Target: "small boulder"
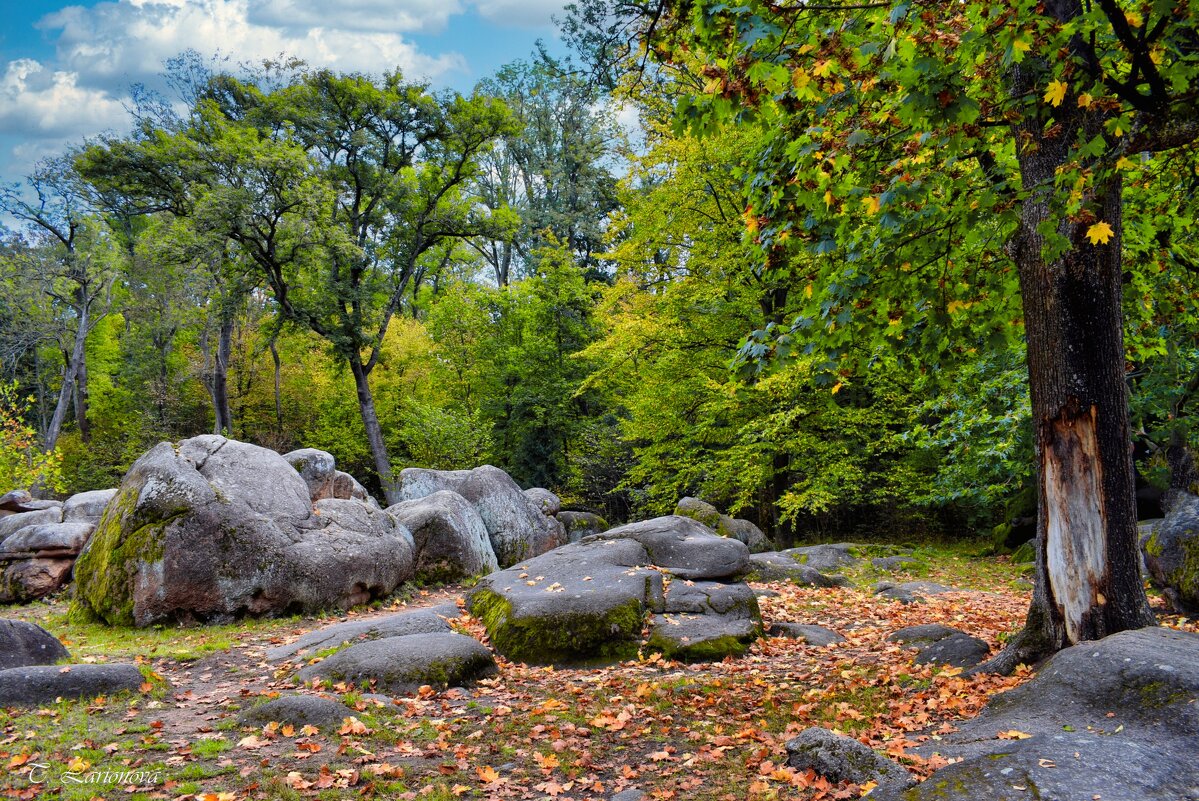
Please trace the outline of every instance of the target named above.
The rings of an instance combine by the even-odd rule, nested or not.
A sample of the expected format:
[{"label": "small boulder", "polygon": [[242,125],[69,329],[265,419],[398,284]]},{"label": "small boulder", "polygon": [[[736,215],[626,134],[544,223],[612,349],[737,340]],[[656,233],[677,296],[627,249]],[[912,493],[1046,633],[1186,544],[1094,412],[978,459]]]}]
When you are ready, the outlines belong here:
[{"label": "small boulder", "polygon": [[34,500],[32,495],[27,489],[14,489],[0,496],[0,516],[5,516],[21,512],[28,511],[26,504]]},{"label": "small boulder", "polygon": [[754,553],[764,552],[770,549],[770,542],[758,526],[751,521],[733,518],[728,515],[720,513],[715,506],[700,499],[692,497],[683,497],[677,505],[674,514],[691,518],[712,529],[719,535],[732,538],[742,542]]},{"label": "small boulder", "polygon": [[751,554],[749,558],[750,568],[749,579],[759,581],[788,581],[801,586],[827,587],[846,586],[850,583],[847,578],[837,575],[826,575],[810,565],[798,562],[790,551]]},{"label": "small boulder", "polygon": [[419,468],[407,468],[401,471],[400,500],[415,500],[443,490],[456,492],[472,504],[487,528],[494,552],[501,567],[507,567],[519,561],[545,553],[567,542],[561,522],[542,513],[537,504],[530,500],[510,476],[494,466],[485,465],[471,470],[441,471]]},{"label": "small boulder", "polygon": [[283,459],[289,463],[303,479],[308,488],[310,498],[312,502],[324,499],[336,497],[334,492],[336,473],[336,461],[332,454],[318,449],[306,448],[292,451],[283,455]]},{"label": "small boulder", "polygon": [[486,526],[473,505],[457,493],[443,490],[424,497],[402,502],[387,508],[388,512],[411,532],[414,544],[415,576],[426,581],[452,581],[474,576],[485,575],[498,569],[499,565]]},{"label": "small boulder", "polygon": [[713,582],[674,582],[666,589],[662,614],[651,616],[651,633],[646,646],[670,658],[685,661],[716,661],[726,657],[743,655],[761,632],[761,615],[754,592],[745,584],[725,584]]},{"label": "small boulder", "polygon": [[116,495],[118,490],[114,488],[84,492],[72,496],[65,501],[63,507],[63,523],[79,522],[96,524],[102,516],[107,505]]},{"label": "small boulder", "polygon": [[914,661],[917,664],[939,664],[962,668],[970,668],[982,663],[989,655],[990,647],[984,640],[959,632],[945,638],[918,647],[918,653]]},{"label": "small boulder", "polygon": [[46,508],[17,513],[0,518],[0,543],[4,543],[8,538],[22,529],[34,525],[58,523],[62,523],[62,507],[51,506]]},{"label": "small boulder", "polygon": [[80,522],[46,523],[28,526],[19,530],[0,544],[0,559],[16,554],[44,554],[49,551],[60,556],[73,556],[78,554],[86,544],[95,527],[94,523]]},{"label": "small boulder", "polygon": [[963,633],[959,630],[940,623],[932,623],[930,624],[920,624],[899,629],[887,636],[887,641],[908,645],[921,645],[935,642]]},{"label": "small boulder", "polygon": [[23,621],[0,619],[0,670],[38,665],[52,665],[71,656],[60,641],[42,627]]},{"label": "small boulder", "polygon": [[956,591],[952,588],[932,582],[919,581],[896,584],[892,582],[879,582],[874,585],[874,594],[902,602],[906,604],[922,602],[926,596]]},{"label": "small boulder", "polygon": [[811,727],[785,743],[789,765],[799,771],[810,770],[834,783],[849,782],[861,785],[871,781],[877,785],[876,792],[880,793],[901,791],[915,784],[915,778],[902,766],[878,753],[859,741],[818,727]]},{"label": "small boulder", "polygon": [[346,682],[396,694],[411,693],[425,684],[440,689],[464,685],[497,672],[494,658],[484,646],[472,637],[452,632],[389,637],[353,645],[299,671],[296,677],[305,682],[318,678]]},{"label": "small boulder", "polygon": [[828,572],[851,566],[861,561],[865,551],[863,546],[850,543],[835,543],[791,548],[780,552],[793,558],[793,560],[822,572]]},{"label": "small boulder", "polygon": [[238,721],[243,724],[264,725],[274,722],[293,725],[298,728],[308,725],[323,729],[335,727],[354,715],[353,711],[340,702],[327,698],[311,695],[292,695],[277,698],[245,710],[239,714]]},{"label": "small boulder", "polygon": [[272,661],[311,656],[321,651],[357,642],[416,634],[447,633],[452,630],[446,620],[454,618],[460,614],[456,606],[445,605],[363,620],[356,620],[324,627],[304,634],[292,643],[268,650],[267,657]]},{"label": "small boulder", "polygon": [[378,506],[377,502],[360,482],[348,473],[341,471],[336,471],[334,476],[332,497],[344,500],[358,500],[373,506]]},{"label": "small boulder", "polygon": [[540,509],[542,513],[548,516],[557,516],[561,510],[561,502],[558,496],[546,489],[542,488],[531,488],[524,491],[525,496],[531,501]]},{"label": "small boulder", "polygon": [[821,626],[786,622],[774,622],[767,633],[773,637],[799,640],[813,647],[822,647],[839,642],[843,642],[847,638],[832,630]]},{"label": "small boulder", "polygon": [[77,664],[63,667],[48,665],[12,668],[0,671],[0,706],[28,707],[52,704],[59,698],[66,699],[86,698],[126,691],[137,692],[145,679],[135,664]]},{"label": "small boulder", "polygon": [[916,572],[927,569],[927,564],[920,560],[910,556],[901,556],[876,557],[871,560],[872,565],[876,568],[887,571],[893,571]]},{"label": "small boulder", "polygon": [[1161,588],[1176,610],[1187,613],[1199,610],[1199,496],[1181,495],[1173,504],[1165,519],[1155,527],[1143,542],[1142,550],[1145,568],[1154,584]]},{"label": "small boulder", "polygon": [[60,558],[45,558],[37,557],[13,562],[6,567],[0,577],[0,603],[22,603],[46,597],[61,589],[69,579],[74,561],[72,557]]},{"label": "small boulder", "polygon": [[557,518],[563,525],[568,542],[576,542],[585,537],[607,531],[610,527],[606,520],[598,515],[589,512],[563,511],[558,513]]}]

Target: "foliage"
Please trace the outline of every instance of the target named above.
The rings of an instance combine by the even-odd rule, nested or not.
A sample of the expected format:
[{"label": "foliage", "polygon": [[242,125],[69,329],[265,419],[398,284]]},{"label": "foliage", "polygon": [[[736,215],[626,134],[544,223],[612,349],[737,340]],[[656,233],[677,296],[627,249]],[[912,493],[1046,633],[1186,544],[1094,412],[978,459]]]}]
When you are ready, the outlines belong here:
[{"label": "foliage", "polygon": [[34,399],[22,396],[15,381],[0,382],[0,486],[5,490],[38,488],[51,491],[60,491],[65,488],[62,470],[62,455],[56,450],[42,451],[36,431],[24,421]]}]

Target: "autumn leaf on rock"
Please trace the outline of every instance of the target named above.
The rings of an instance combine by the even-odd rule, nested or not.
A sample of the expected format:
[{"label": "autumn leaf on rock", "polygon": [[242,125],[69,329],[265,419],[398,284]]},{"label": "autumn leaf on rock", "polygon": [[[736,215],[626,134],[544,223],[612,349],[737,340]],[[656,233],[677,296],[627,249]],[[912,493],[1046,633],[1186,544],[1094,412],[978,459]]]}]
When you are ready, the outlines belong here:
[{"label": "autumn leaf on rock", "polygon": [[1032,734],[1013,729],[999,733],[999,739],[1016,740],[1028,739],[1032,737]]}]

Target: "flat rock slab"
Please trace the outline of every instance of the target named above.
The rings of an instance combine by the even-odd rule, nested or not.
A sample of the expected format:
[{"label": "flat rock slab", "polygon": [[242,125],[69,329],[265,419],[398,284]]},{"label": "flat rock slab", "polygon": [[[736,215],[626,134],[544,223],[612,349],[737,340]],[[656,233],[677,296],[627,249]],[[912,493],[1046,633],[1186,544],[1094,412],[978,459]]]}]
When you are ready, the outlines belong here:
[{"label": "flat rock slab", "polygon": [[850,583],[845,577],[837,575],[826,575],[813,566],[797,561],[794,555],[787,551],[751,554],[749,558],[749,580],[766,581],[788,581],[801,586],[830,587],[846,586]]},{"label": "flat rock slab", "polygon": [[463,685],[495,673],[497,668],[490,651],[472,637],[452,632],[448,633],[415,634],[370,641],[353,645],[299,671],[296,678],[306,682],[317,678],[345,682],[397,694],[412,693],[425,684],[440,689]]},{"label": "flat rock slab", "polygon": [[354,715],[353,711],[340,702],[331,699],[309,695],[282,696],[244,711],[237,717],[240,723],[263,725],[275,722],[297,726],[311,725],[320,728],[329,728],[342,723],[345,719]]},{"label": "flat rock slab", "polygon": [[136,692],[145,680],[137,666],[130,664],[77,664],[66,666],[40,666],[22,667],[0,670],[0,706],[39,706],[53,703],[58,699],[86,698],[126,691]]},{"label": "flat rock slab", "polygon": [[888,641],[903,644],[909,644],[932,643],[955,635],[965,633],[958,629],[941,624],[922,624],[903,628],[896,631],[887,636]]},{"label": "flat rock slab", "polygon": [[[1199,799],[1199,659],[1199,635],[1151,627],[1078,645],[1057,653],[1027,684],[995,696],[978,717],[962,724],[959,731],[918,749],[926,756],[934,752],[964,760],[940,770],[908,794],[884,793],[880,799],[983,801],[1038,798],[1086,801],[1098,796],[1105,801],[1140,801],[1144,799]],[[1013,729],[1033,736],[1020,740],[999,740],[997,734]]]},{"label": "flat rock slab", "polygon": [[874,593],[880,596],[897,600],[903,603],[912,603],[921,602],[926,596],[958,591],[954,588],[931,582],[919,581],[896,584],[892,582],[878,582],[874,587]]},{"label": "flat rock slab", "polygon": [[650,622],[651,634],[646,646],[669,658],[689,662],[718,661],[728,656],[740,656],[746,654],[751,643],[759,637],[760,629],[756,622],[750,619],[733,615],[676,613],[653,615]]},{"label": "flat rock slab", "polygon": [[92,522],[65,522],[63,523],[43,523],[25,527],[6,539],[0,547],[0,558],[4,558],[5,554],[36,553],[47,551],[64,552],[76,554],[83,548],[95,527]]},{"label": "flat rock slab", "polygon": [[845,637],[835,631],[821,626],[788,622],[774,622],[767,633],[774,637],[800,640],[813,647],[821,647],[836,643],[845,641]]},{"label": "flat rock slab", "polygon": [[919,646],[917,655],[913,661],[917,664],[939,664],[962,668],[970,668],[982,663],[990,654],[990,647],[985,641],[964,633],[958,633],[946,638]]},{"label": "flat rock slab", "polygon": [[745,544],[737,540],[719,536],[706,526],[690,518],[677,515],[671,515],[621,526],[585,539],[580,542],[611,540],[631,540],[645,547],[650,563],[680,578],[695,580],[714,580],[738,578],[748,571],[749,550]]},{"label": "flat rock slab", "polygon": [[42,627],[28,622],[4,619],[0,621],[0,670],[39,665],[53,665],[58,662],[70,658],[70,654],[60,641]]},{"label": "flat rock slab", "polygon": [[836,543],[797,547],[778,552],[789,556],[795,561],[809,566],[823,572],[835,570],[851,566],[861,561],[864,551],[862,546],[851,543]]},{"label": "flat rock slab", "polygon": [[267,650],[267,659],[278,661],[296,657],[310,657],[320,651],[350,643],[416,634],[449,633],[451,629],[447,621],[462,614],[455,604],[446,604],[433,607],[403,612],[388,616],[364,620],[357,620],[331,625],[304,634],[292,643]]},{"label": "flat rock slab", "polygon": [[885,557],[876,557],[871,560],[871,564],[876,568],[888,571],[907,571],[922,570],[927,568],[927,564],[921,560],[908,556],[889,556]]}]

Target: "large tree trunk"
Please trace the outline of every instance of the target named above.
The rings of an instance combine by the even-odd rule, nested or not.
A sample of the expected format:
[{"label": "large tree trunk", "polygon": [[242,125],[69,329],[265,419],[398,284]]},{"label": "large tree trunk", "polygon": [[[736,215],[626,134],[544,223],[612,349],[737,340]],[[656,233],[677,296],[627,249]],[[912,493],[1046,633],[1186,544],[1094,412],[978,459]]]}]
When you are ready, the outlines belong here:
[{"label": "large tree trunk", "polygon": [[229,312],[224,312],[221,317],[216,354],[214,364],[212,394],[214,406],[216,433],[226,436],[231,436],[233,431],[233,423],[228,390],[228,372],[231,355],[234,315]]},{"label": "large tree trunk", "polygon": [[[1022,180],[1029,193],[1012,249],[1020,274],[1039,485],[1036,582],[1025,628],[1002,653],[981,669],[1008,672],[1020,663],[1034,663],[1069,645],[1154,623],[1139,573],[1136,509],[1121,308],[1121,186],[1114,180],[1095,197],[1100,216],[1115,232],[1106,244],[1091,245],[1086,239],[1087,222],[1066,220],[1048,204],[1057,168],[1063,165],[1080,129],[1091,136],[1103,120],[1097,115],[1066,107],[1055,119],[1064,129],[1051,136],[1042,134],[1043,122],[1031,121],[1016,134],[1032,137],[1021,153]],[[1072,244],[1063,257],[1046,263],[1041,225],[1053,221]]]},{"label": "large tree trunk", "polygon": [[388,505],[400,502],[398,489],[394,480],[389,456],[381,427],[375,408],[369,384],[369,375],[360,358],[351,357],[350,365],[355,381],[357,396],[361,415],[377,473]]},{"label": "large tree trunk", "polygon": [[63,379],[54,413],[48,426],[44,444],[45,450],[50,451],[55,447],[73,399],[77,370],[83,359],[85,342],[90,324],[88,303],[84,302],[80,307],[77,327],[72,350],[65,366]]}]

